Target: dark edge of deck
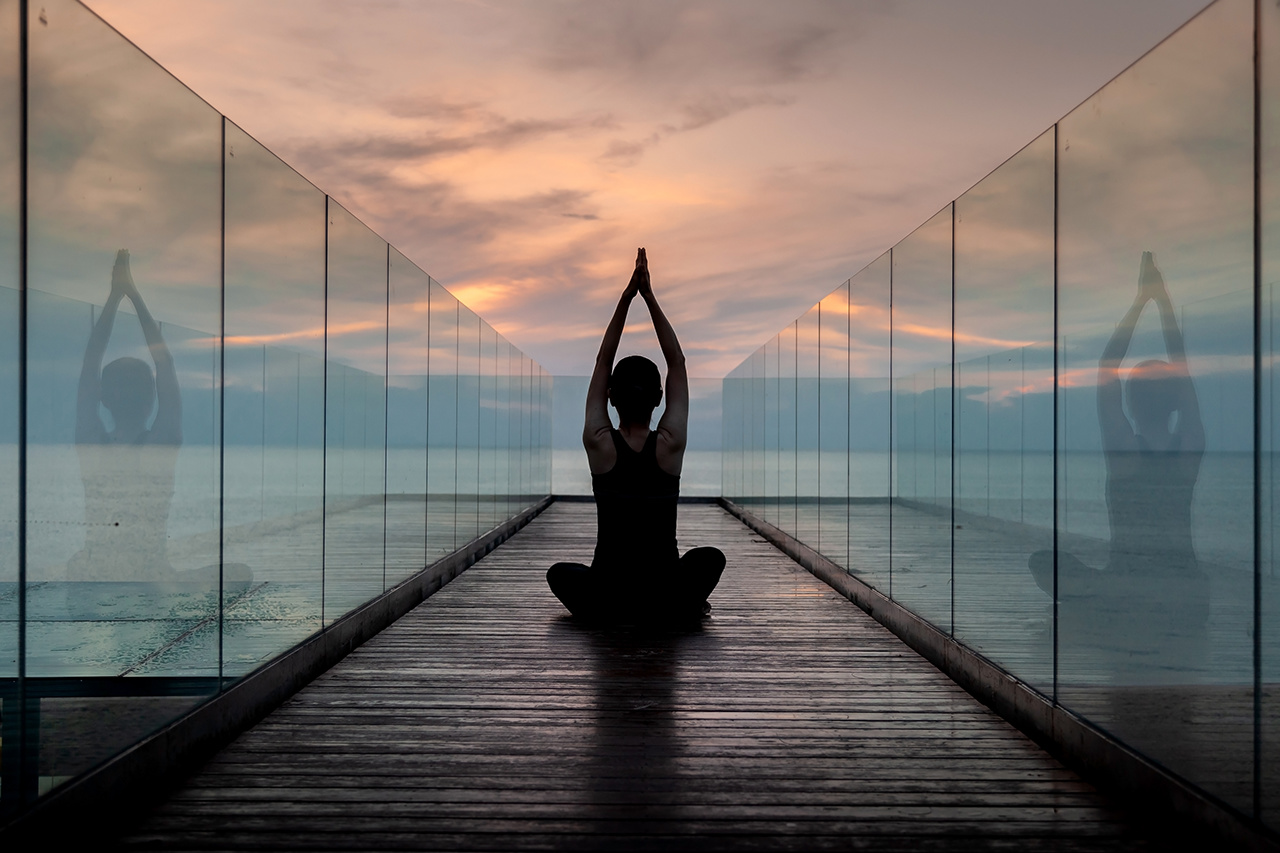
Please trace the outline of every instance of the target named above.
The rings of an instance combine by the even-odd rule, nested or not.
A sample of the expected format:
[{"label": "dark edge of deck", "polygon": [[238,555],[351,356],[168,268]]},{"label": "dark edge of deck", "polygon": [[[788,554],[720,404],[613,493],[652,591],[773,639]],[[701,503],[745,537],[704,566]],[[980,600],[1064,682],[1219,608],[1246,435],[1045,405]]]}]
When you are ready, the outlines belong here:
[{"label": "dark edge of deck", "polygon": [[945,634],[940,629],[868,585],[809,546],[725,498],[718,499],[721,506],[828,585],[862,609],[982,703],[994,711],[1096,787],[1132,807],[1152,814],[1190,820],[1215,832],[1227,842],[1248,851],[1280,852],[1280,839],[1255,820],[1181,779],[1052,701],[982,655]]},{"label": "dark edge of deck", "polygon": [[31,809],[0,828],[0,849],[46,849],[58,846],[56,842],[101,843],[134,823],[171,792],[173,787],[231,741],[354,650],[422,602],[530,522],[556,499],[549,495],[495,529],[423,569],[242,678],[232,686],[137,743],[40,799]]}]

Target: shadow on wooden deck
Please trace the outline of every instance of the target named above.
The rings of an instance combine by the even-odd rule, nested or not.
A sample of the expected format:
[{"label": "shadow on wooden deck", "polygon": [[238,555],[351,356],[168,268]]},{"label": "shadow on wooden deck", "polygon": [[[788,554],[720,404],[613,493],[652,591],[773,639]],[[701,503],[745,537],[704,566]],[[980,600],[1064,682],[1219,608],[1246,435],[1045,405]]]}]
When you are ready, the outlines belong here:
[{"label": "shadow on wooden deck", "polygon": [[124,849],[197,850],[825,849],[894,850],[1167,850],[1171,840],[1120,811],[843,598],[714,505],[681,506],[681,547],[714,544],[727,552],[729,567],[713,598],[714,614],[698,631],[593,630],[576,625],[544,586],[545,567],[560,559],[589,561],[595,536],[592,505],[561,502],[408,615],[346,658],[217,756],[120,844]]}]

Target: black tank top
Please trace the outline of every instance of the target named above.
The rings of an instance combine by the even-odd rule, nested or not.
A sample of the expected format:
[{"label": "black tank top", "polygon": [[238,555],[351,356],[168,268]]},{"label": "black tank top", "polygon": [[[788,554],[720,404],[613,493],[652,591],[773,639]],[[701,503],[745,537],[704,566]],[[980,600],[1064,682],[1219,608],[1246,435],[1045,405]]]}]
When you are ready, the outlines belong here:
[{"label": "black tank top", "polygon": [[673,565],[677,560],[676,519],[680,477],[663,471],[658,465],[656,455],[657,432],[651,432],[640,452],[633,451],[618,430],[611,430],[617,461],[609,472],[591,475],[597,509],[598,531],[593,566],[631,570],[660,569]]}]

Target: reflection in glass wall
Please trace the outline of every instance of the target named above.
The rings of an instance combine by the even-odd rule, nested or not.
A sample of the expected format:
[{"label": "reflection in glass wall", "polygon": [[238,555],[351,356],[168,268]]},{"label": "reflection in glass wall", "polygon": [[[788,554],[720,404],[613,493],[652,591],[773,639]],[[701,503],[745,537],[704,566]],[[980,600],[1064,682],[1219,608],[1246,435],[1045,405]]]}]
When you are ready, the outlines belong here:
[{"label": "reflection in glass wall", "polygon": [[[1279,239],[1280,16],[1275,3],[1220,0],[848,283],[848,392],[826,384],[827,301],[821,303],[818,414],[821,484],[828,470],[828,401],[847,400],[849,570],[1151,760],[1272,827],[1280,825],[1276,693],[1280,600],[1275,579],[1277,333],[1273,308]],[[767,346],[751,356],[725,382],[726,410],[756,411],[765,390],[745,381]],[[725,426],[728,459],[754,451],[745,421],[742,435]],[[785,498],[780,477],[778,489],[763,496],[739,486],[740,504]],[[801,523],[801,538],[830,550],[824,515],[816,536]],[[1260,107],[1260,173],[1254,174],[1254,103]],[[1260,53],[1256,102],[1252,61],[1256,13]],[[1262,527],[1255,532],[1255,465]],[[1262,202],[1255,234],[1254,179]],[[888,482],[892,482],[892,514],[883,510]],[[737,473],[726,464],[726,494]],[[1252,268],[1256,238],[1262,267]],[[1255,378],[1262,408],[1254,412]]]},{"label": "reflection in glass wall", "polygon": [[[21,210],[20,3],[0,0],[0,400],[0,617],[0,814],[6,818],[69,779],[156,731],[200,702],[477,535],[477,494],[483,489],[486,531],[549,492],[547,374],[482,322],[415,266],[74,0],[29,4],[28,199]],[[473,444],[464,450],[466,511],[457,527],[459,423]],[[24,218],[28,228],[26,281],[22,281],[18,243]],[[483,428],[483,471],[475,438]],[[459,312],[469,330],[460,343]]]},{"label": "reflection in glass wall", "polygon": [[301,641],[320,627],[322,601],[324,354],[325,269],[324,264],[325,195],[229,121],[225,125],[225,303],[223,499],[223,560],[253,583],[224,583],[223,675],[240,676]]},{"label": "reflection in glass wall", "polygon": [[849,280],[849,362],[848,419],[849,473],[848,570],[860,579],[885,593],[890,593],[890,535],[892,520],[890,514],[891,467],[890,450],[891,398],[890,391],[890,336],[891,255],[887,252]]},{"label": "reflection in glass wall", "polygon": [[[18,674],[19,625],[18,616],[19,553],[18,549],[19,485],[19,408],[10,402],[19,400],[19,310],[20,169],[19,12],[18,0],[0,0],[0,400],[7,401],[0,409],[0,678],[15,678]],[[0,695],[0,719],[16,717],[15,708],[5,706],[4,695]],[[11,775],[0,766],[4,781]]]},{"label": "reflection in glass wall", "polygon": [[[797,398],[797,321],[779,332],[777,339],[776,360],[777,367],[776,418],[777,435],[774,462],[777,480],[777,526],[792,536],[796,535],[797,461],[797,433],[798,421]],[[775,493],[768,491],[766,483],[765,499],[770,501]]]},{"label": "reflection in glass wall", "polygon": [[428,556],[437,558],[451,552],[464,542],[456,536],[458,360],[457,351],[458,301],[443,287],[432,279],[430,294],[429,329],[430,358],[428,368]]},{"label": "reflection in glass wall", "polygon": [[820,307],[816,305],[796,322],[795,423],[795,536],[802,541],[819,543],[819,426],[820,406],[818,397],[819,367],[819,317]]},{"label": "reflection in glass wall", "polygon": [[1053,691],[1053,436],[1054,132],[1049,130],[957,200],[955,232],[955,517],[954,538],[955,636],[1047,694]]},{"label": "reflection in glass wall", "polygon": [[456,512],[455,520],[457,541],[461,545],[479,536],[479,420],[481,363],[480,354],[480,318],[466,306],[459,304],[457,319],[457,389],[456,428],[457,443]]},{"label": "reflection in glass wall", "polygon": [[1280,293],[1280,9],[1274,4],[1262,3],[1258,25],[1260,48],[1259,78],[1262,91],[1259,134],[1261,143],[1260,226],[1259,312],[1261,323],[1259,441],[1260,457],[1258,461],[1260,506],[1259,613],[1258,638],[1261,651],[1259,740],[1261,749],[1258,764],[1261,770],[1259,812],[1266,825],[1280,827],[1280,550],[1277,546],[1280,533],[1280,407]]},{"label": "reflection in glass wall", "polygon": [[947,631],[951,625],[952,253],[953,218],[951,204],[895,247],[892,254],[893,276],[892,324],[893,420],[892,591],[895,599]]},{"label": "reflection in glass wall", "polygon": [[326,329],[326,410],[325,457],[324,618],[328,624],[384,589],[385,442],[387,331],[387,243],[330,198],[328,220],[328,323]]},{"label": "reflection in glass wall", "polygon": [[390,588],[427,565],[427,517],[428,471],[427,444],[430,277],[392,247],[388,270],[388,323],[386,429],[386,586]]},{"label": "reflection in glass wall", "polygon": [[849,385],[849,286],[847,282],[819,302],[820,317],[818,375],[818,472],[819,534],[817,542],[819,551],[840,566],[848,567]]},{"label": "reflection in glass wall", "polygon": [[1221,0],[1059,123],[1058,221],[1060,369],[1059,701],[1241,809],[1252,806],[1252,681],[1253,533],[1252,498],[1253,348],[1252,237],[1252,5],[1245,0]]},{"label": "reflection in glass wall", "polygon": [[[28,314],[26,557],[27,641],[26,675],[30,678],[144,676],[162,678],[192,676],[197,693],[215,690],[219,671],[219,398],[221,117],[76,2],[53,0],[39,10],[43,23],[29,28]],[[103,699],[88,680],[81,695],[37,700],[41,727],[37,776],[22,783],[44,791],[120,749],[192,704],[194,697]]]}]

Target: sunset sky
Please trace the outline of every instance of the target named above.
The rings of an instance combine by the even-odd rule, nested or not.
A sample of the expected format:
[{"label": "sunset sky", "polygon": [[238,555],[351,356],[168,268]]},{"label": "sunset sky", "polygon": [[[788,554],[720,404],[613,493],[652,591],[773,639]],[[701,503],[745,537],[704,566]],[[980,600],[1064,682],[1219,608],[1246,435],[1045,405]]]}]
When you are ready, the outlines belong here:
[{"label": "sunset sky", "polygon": [[[365,221],[554,374],[587,374],[603,328],[640,244],[647,247],[657,292],[682,337],[694,376],[719,377],[774,333],[1007,158],[1201,8],[1205,0],[892,0],[857,2],[609,2],[583,2],[231,0],[88,0],[91,7],[217,108]],[[623,343],[628,352],[656,350],[648,332]]]}]

